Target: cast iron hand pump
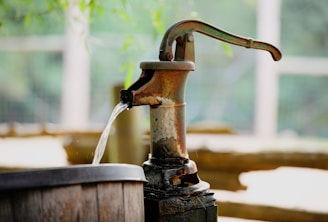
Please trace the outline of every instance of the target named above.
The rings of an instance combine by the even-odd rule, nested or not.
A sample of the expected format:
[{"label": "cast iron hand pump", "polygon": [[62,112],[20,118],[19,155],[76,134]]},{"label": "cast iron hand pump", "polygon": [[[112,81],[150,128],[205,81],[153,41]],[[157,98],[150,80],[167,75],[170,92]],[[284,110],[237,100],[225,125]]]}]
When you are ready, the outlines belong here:
[{"label": "cast iron hand pump", "polygon": [[281,58],[281,54],[279,50],[274,46],[268,43],[253,40],[249,38],[245,38],[226,32],[208,24],[199,21],[191,20],[186,20],[177,23],[170,27],[166,32],[161,43],[160,50],[159,59],[162,61],[170,61],[173,59],[172,46],[174,41],[176,41],[175,61],[191,61],[195,62],[194,53],[194,46],[193,44],[194,40],[193,36],[193,32],[198,32],[208,36],[234,45],[263,50],[270,52],[272,56],[275,61],[279,61]]},{"label": "cast iron hand pump", "polygon": [[[191,211],[201,208],[205,209],[207,215],[205,219],[197,218],[197,221],[216,221],[216,209],[213,196],[208,193],[209,185],[198,178],[196,164],[188,156],[185,138],[186,134],[185,125],[185,103],[184,99],[185,85],[188,74],[195,68],[194,43],[193,32],[198,32],[222,41],[244,47],[269,51],[276,62],[281,59],[281,52],[271,44],[240,37],[221,30],[202,22],[193,20],[185,20],[177,23],[170,27],[165,34],[161,43],[159,57],[160,61],[154,61],[142,62],[140,65],[142,72],[138,80],[126,90],[121,90],[121,101],[130,107],[144,105],[150,105],[150,156],[143,166],[148,183],[145,187],[145,198],[146,220],[153,221],[163,217],[170,221],[170,214],[176,222],[179,216],[188,221],[187,210],[193,219]],[[172,52],[172,44],[176,41],[175,57]],[[181,197],[186,198],[183,202]],[[157,221],[167,221],[163,219]]]}]

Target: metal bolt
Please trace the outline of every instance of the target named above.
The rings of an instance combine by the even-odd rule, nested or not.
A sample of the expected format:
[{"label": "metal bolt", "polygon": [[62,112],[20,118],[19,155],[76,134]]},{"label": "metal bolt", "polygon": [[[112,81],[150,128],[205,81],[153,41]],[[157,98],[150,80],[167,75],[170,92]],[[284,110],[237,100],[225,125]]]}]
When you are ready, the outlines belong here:
[{"label": "metal bolt", "polygon": [[194,41],[194,36],[192,34],[188,34],[187,41],[192,42]]}]

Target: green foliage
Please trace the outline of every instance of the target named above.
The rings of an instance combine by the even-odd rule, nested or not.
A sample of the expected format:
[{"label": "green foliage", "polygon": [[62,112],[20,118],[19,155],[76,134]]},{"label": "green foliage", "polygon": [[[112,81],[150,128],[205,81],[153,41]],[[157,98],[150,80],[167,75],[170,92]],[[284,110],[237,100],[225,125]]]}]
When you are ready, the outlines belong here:
[{"label": "green foliage", "polygon": [[133,61],[129,61],[129,60],[125,62],[121,67],[121,71],[125,71],[126,75],[124,83],[124,88],[126,89],[132,84],[133,80],[133,75],[135,71],[135,63]]},{"label": "green foliage", "polygon": [[[47,0],[43,1],[35,0],[2,0],[0,3],[0,31],[2,34],[11,35],[48,34],[56,34],[63,33],[65,13],[69,6],[71,0]],[[94,0],[87,1],[83,0],[77,0],[81,11],[90,14],[90,22],[93,21],[95,16],[101,17],[105,11],[100,1]],[[50,27],[52,28],[45,29],[45,27]]]},{"label": "green foliage", "polygon": [[[63,29],[59,27],[63,20],[63,9],[65,9],[67,3],[61,0],[51,1],[23,0],[2,0],[0,3],[0,23],[1,21],[0,33],[3,35],[17,35],[38,34],[42,34],[55,33],[62,32]],[[51,29],[45,29],[46,26],[51,27]]]},{"label": "green foliage", "polygon": [[155,33],[154,31],[153,39],[155,40],[158,35],[163,35],[165,31],[165,24],[162,18],[163,18],[163,7],[159,7],[151,13],[153,23],[152,21],[152,23]]},{"label": "green foliage", "polygon": [[224,50],[227,55],[227,56],[232,57],[233,55],[233,51],[232,50],[226,42],[223,42],[221,43]]},{"label": "green foliage", "polygon": [[[163,3],[149,1],[150,4],[141,4],[137,1],[114,0],[110,2],[103,2],[95,0],[86,1],[84,0],[78,0],[79,7],[82,12],[88,12],[90,16],[89,20],[91,24],[91,30],[99,20],[106,20],[114,21],[115,26],[110,27],[112,33],[116,29],[122,29],[128,34],[121,48],[121,53],[128,53],[128,49],[137,46],[140,53],[142,51],[133,34],[139,30],[139,32],[149,31],[143,30],[145,26],[144,21],[149,21],[154,42],[159,35],[164,33],[165,24],[163,20]],[[0,3],[0,33],[6,35],[53,34],[64,33],[64,15],[69,5],[69,0],[51,0],[45,1],[31,0],[15,1],[5,0]],[[130,64],[135,61],[133,57],[127,56],[128,60],[122,64],[121,70],[126,70],[126,77],[125,82],[127,85],[132,83],[132,78],[135,71]],[[51,27],[51,29],[45,29],[45,27]],[[100,29],[104,30],[103,24]],[[115,22],[118,17],[119,21]]]},{"label": "green foliage", "polygon": [[[164,1],[145,0],[142,5],[140,1],[134,0],[127,1],[121,0],[114,0],[109,2],[102,2],[102,7],[101,7],[103,15],[101,17],[92,15],[91,16],[95,18],[91,22],[91,32],[95,34],[107,32],[112,33],[120,33],[125,36],[119,53],[126,58],[119,69],[119,71],[125,71],[125,75],[126,77],[124,81],[126,86],[131,84],[136,73],[135,64],[146,51],[146,49],[152,46],[158,38],[158,37],[163,35],[165,30],[167,18],[164,14]],[[141,35],[148,35],[152,34],[152,42],[140,42],[136,36]]]}]

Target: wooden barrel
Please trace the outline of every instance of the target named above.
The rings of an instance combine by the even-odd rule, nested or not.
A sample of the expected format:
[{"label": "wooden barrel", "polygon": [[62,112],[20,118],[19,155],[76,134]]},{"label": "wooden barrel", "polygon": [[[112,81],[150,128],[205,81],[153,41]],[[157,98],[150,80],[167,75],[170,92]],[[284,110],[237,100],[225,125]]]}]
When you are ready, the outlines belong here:
[{"label": "wooden barrel", "polygon": [[136,165],[122,164],[102,164],[97,166],[91,165],[77,165],[68,167],[10,172],[0,174],[0,221],[32,221],[36,222],[41,221],[55,221],[66,222],[83,221],[87,222],[98,221],[111,221],[115,222],[122,221],[144,221],[144,207],[143,184],[146,180],[142,168]]}]

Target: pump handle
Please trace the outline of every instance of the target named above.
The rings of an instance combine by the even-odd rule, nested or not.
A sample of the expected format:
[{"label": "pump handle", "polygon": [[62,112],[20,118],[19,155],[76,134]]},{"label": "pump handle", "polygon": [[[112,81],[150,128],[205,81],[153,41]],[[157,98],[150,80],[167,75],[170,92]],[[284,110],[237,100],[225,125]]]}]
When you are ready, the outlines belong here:
[{"label": "pump handle", "polygon": [[159,59],[162,61],[170,61],[173,59],[172,46],[173,43],[176,39],[176,44],[175,61],[194,61],[193,35],[191,34],[194,32],[198,32],[208,36],[234,45],[263,50],[270,52],[271,55],[275,61],[279,61],[282,57],[281,53],[278,48],[268,43],[241,37],[227,32],[219,29],[213,26],[200,21],[194,20],[183,20],[171,26],[166,32],[163,38],[160,46],[160,50]]}]

